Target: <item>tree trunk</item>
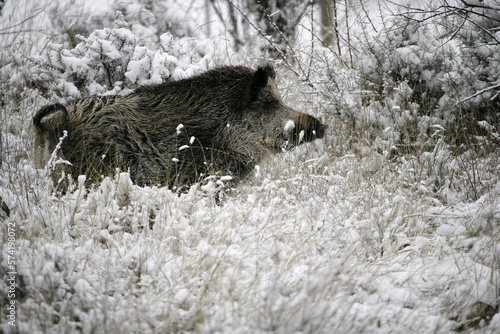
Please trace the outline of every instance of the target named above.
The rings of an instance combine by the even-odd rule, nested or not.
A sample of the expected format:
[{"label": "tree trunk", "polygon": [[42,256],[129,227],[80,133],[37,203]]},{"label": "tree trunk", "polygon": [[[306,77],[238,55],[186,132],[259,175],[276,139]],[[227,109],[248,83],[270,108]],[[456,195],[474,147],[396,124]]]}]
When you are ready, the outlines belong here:
[{"label": "tree trunk", "polygon": [[333,20],[332,7],[330,4],[330,0],[320,0],[321,16],[321,30],[320,28],[322,38],[324,43],[329,46],[333,45],[335,37],[334,32],[334,24]]}]

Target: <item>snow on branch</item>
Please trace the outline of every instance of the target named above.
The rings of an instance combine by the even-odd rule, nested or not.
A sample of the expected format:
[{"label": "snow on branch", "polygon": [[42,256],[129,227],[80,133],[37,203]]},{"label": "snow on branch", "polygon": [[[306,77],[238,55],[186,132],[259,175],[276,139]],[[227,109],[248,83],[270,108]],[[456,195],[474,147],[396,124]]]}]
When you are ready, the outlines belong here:
[{"label": "snow on branch", "polygon": [[[498,84],[481,90],[470,96],[465,98],[465,99],[460,100],[455,106],[459,104],[463,103],[474,98],[487,92],[495,89],[499,89],[500,88],[500,84]],[[489,100],[492,100],[496,98],[500,92],[496,94]]]}]

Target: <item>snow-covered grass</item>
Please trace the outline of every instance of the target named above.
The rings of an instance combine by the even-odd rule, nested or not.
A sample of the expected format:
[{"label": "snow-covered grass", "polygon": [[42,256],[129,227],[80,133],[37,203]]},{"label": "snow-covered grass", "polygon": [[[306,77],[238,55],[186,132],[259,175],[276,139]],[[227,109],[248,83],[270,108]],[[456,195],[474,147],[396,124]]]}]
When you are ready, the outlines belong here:
[{"label": "snow-covered grass", "polygon": [[[51,98],[35,86],[3,88],[3,100],[1,124],[3,150],[0,171],[0,195],[10,208],[10,216],[1,215],[0,298],[2,307],[0,327],[3,332],[37,333],[150,333],[188,332],[207,333],[446,333],[456,331],[493,333],[500,331],[499,299],[500,293],[500,150],[466,147],[457,152],[447,141],[441,123],[431,124],[433,145],[395,153],[391,130],[401,127],[398,118],[388,119],[396,103],[361,105],[356,99],[357,90],[328,91],[326,64],[334,63],[317,47],[314,89],[302,83],[281,66],[279,84],[287,104],[322,118],[330,126],[326,139],[303,145],[291,152],[269,158],[260,165],[253,178],[220,195],[220,180],[216,179],[192,187],[181,195],[162,187],[139,187],[131,183],[127,173],[119,173],[93,188],[84,188],[84,176],[74,181],[72,190],[64,195],[55,195],[47,171],[34,169],[31,116]],[[357,86],[351,70],[338,70],[332,80],[343,81],[342,88]],[[21,62],[0,73],[11,82],[28,72]],[[17,271],[14,298],[9,296],[9,255],[14,257]],[[16,300],[15,327],[9,325],[9,301]],[[11,254],[9,227],[15,226],[15,252]],[[173,63],[181,59],[180,53],[171,53]],[[356,118],[356,126],[347,119],[346,114]],[[375,132],[372,125],[382,126],[381,131]],[[335,116],[331,109],[343,109]],[[374,117],[361,126],[360,121]]]},{"label": "snow-covered grass", "polygon": [[[315,332],[448,332],[492,316],[498,297],[498,275],[500,187],[497,171],[484,160],[482,179],[492,178],[493,187],[475,202],[458,198],[445,205],[423,179],[414,178],[423,164],[414,158],[401,163],[391,163],[378,153],[334,155],[321,143],[314,143],[297,151],[275,159],[261,167],[259,180],[240,187],[224,198],[221,205],[216,205],[211,184],[192,187],[188,193],[178,195],[165,188],[143,188],[132,185],[126,172],[107,179],[95,190],[87,190],[80,185],[71,193],[60,198],[50,195],[39,172],[28,166],[17,170],[2,170],[2,180],[11,179],[12,183],[2,185],[3,195],[14,211],[6,221],[17,224],[17,262],[19,297],[18,327],[21,332],[166,332]],[[500,320],[497,314],[484,330],[496,331],[500,326]],[[3,321],[2,328],[9,331],[9,326]]]}]

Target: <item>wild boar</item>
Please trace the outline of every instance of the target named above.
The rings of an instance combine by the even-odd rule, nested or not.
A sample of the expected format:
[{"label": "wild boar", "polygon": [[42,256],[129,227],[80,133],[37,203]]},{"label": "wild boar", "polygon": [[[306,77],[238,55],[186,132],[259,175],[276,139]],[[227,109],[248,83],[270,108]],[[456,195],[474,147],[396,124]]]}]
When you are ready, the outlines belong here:
[{"label": "wild boar", "polygon": [[275,81],[275,70],[270,64],[253,69],[241,66],[228,66],[216,68],[190,78],[141,87],[126,96],[95,96],[73,101],[67,105],[55,104],[43,107],[33,118],[35,133],[35,158],[37,167],[43,167],[49,160],[65,130],[66,134],[57,153],[60,158],[69,161],[72,165],[60,165],[65,172],[75,177],[86,173],[88,182],[99,182],[103,176],[115,174],[117,168],[123,171],[129,171],[132,181],[139,185],[165,185],[172,187],[190,186],[204,176],[218,172],[231,175],[235,181],[245,178],[267,154],[291,149],[301,143],[324,137],[327,126],[314,117],[297,111],[285,105],[280,96]]}]

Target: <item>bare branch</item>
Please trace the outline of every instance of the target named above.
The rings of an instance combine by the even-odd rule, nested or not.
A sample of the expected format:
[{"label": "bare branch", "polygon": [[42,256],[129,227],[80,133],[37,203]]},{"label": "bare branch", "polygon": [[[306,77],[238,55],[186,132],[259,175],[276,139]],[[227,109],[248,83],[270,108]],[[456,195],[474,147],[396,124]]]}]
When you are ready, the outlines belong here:
[{"label": "bare branch", "polygon": [[377,34],[378,32],[376,28],[371,20],[371,19],[364,5],[362,0],[359,1],[359,2],[363,11],[365,14],[373,29]]},{"label": "bare branch", "polygon": [[338,51],[339,57],[341,56],[341,50],[339,38],[340,36],[338,28],[338,20],[337,11],[336,0],[334,0],[333,2],[333,6],[334,24],[334,32],[335,34]]},{"label": "bare branch", "polygon": [[347,67],[348,68],[352,69],[352,67],[348,64],[333,50],[331,45],[326,44],[318,35],[311,30],[311,28],[304,26],[306,25],[301,25],[301,27],[311,33],[312,36],[320,42],[323,46],[324,47],[328,49],[332,54],[336,56],[336,57],[342,65]]},{"label": "bare branch", "polygon": [[[237,24],[235,21],[234,14],[233,12],[232,14],[230,9],[231,22],[231,26],[228,30],[233,38],[234,40],[235,46],[237,46],[241,43],[241,39],[240,41],[237,28]],[[216,4],[214,0],[209,0],[217,16],[218,16],[222,23],[226,22],[225,21],[219,8]],[[231,9],[234,6],[230,6]]]},{"label": "bare branch", "polygon": [[[18,33],[18,31],[12,31],[10,30],[14,28],[20,26],[34,18],[40,14],[43,13],[44,9],[43,8],[39,8],[39,9],[34,10],[32,14],[28,17],[24,19],[20,22],[14,25],[4,28],[0,29],[0,34],[3,35],[9,34]],[[30,32],[34,31],[36,30],[27,29],[23,31]]]},{"label": "bare branch", "polygon": [[314,88],[314,85],[309,79],[306,72],[305,72],[295,54],[289,43],[287,44],[292,50],[293,57],[296,61],[302,74],[302,76],[296,71],[289,62],[286,56],[280,48],[272,41],[268,35],[263,32],[260,28],[256,26],[240,8],[234,4],[232,0],[227,0],[244,18],[269,44],[276,52],[288,68],[299,78],[303,77],[305,82],[307,82],[310,87]]},{"label": "bare branch", "polygon": [[463,0],[460,1],[464,4],[464,6],[475,8],[487,9],[499,11],[500,10],[500,6],[489,6],[483,5],[476,3],[475,4],[469,3]]},{"label": "bare branch", "polygon": [[348,11],[348,7],[347,0],[345,0],[345,18],[347,34],[347,43],[350,59],[351,66],[353,66],[353,60],[351,44],[349,24]]},{"label": "bare branch", "polygon": [[[492,90],[500,88],[500,84],[499,84],[492,86],[479,91],[472,95],[456,103],[455,106],[457,106],[457,105],[465,102],[476,97],[485,93]],[[498,94],[498,93],[494,96],[496,97]]]}]

